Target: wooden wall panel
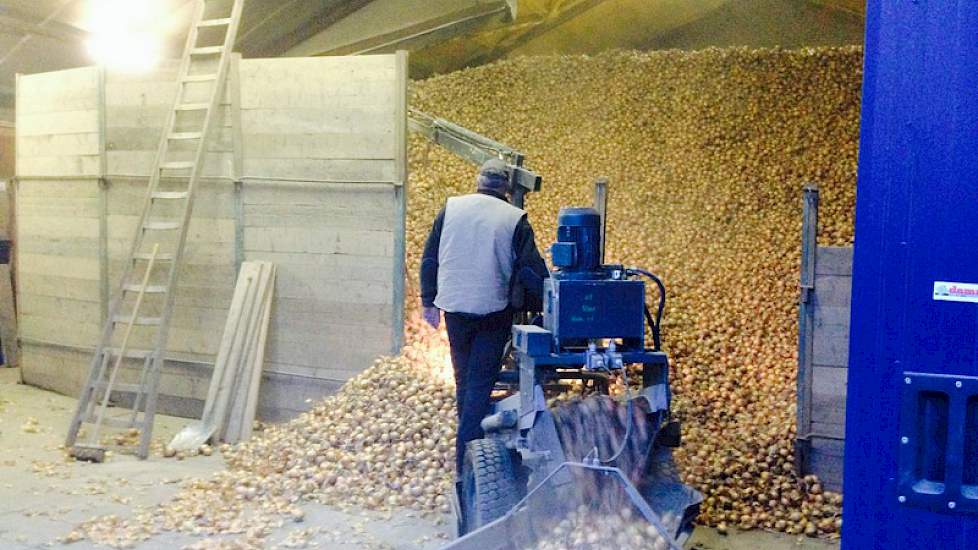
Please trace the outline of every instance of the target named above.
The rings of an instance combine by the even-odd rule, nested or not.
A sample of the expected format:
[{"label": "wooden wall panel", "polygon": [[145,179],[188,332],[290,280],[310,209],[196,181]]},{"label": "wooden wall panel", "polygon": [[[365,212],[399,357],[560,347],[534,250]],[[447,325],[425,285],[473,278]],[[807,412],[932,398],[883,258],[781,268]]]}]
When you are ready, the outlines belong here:
[{"label": "wooden wall panel", "polygon": [[[16,256],[19,278],[17,287],[19,336],[26,341],[50,342],[72,346],[90,347],[97,337],[101,322],[98,254],[99,225],[98,214],[98,186],[96,181],[53,181],[24,181],[18,183],[16,209],[19,252]],[[32,357],[45,358],[40,350],[25,347],[23,361],[25,380],[30,380],[31,371],[40,366]],[[75,377],[74,370],[83,370],[80,362],[67,377]],[[69,360],[62,357],[56,365]],[[53,368],[46,363],[41,370]]]},{"label": "wooden wall panel", "polygon": [[[345,58],[297,58],[245,60],[241,63],[241,113],[246,177],[243,199],[243,244],[246,259],[274,261],[277,266],[276,303],[270,327],[267,372],[342,382],[367,367],[376,356],[390,352],[402,327],[394,327],[396,233],[398,226],[398,196],[392,184],[399,178],[398,131],[398,95],[404,91],[395,56],[365,56]],[[277,179],[295,180],[285,184]]]},{"label": "wooden wall panel", "polygon": [[245,174],[256,177],[347,182],[393,182],[396,176],[395,164],[397,143],[395,119],[398,89],[395,55],[340,58],[335,57],[244,60],[241,64],[241,113],[245,147]]},{"label": "wooden wall panel", "polygon": [[390,352],[394,332],[392,325],[393,287],[391,272],[394,239],[393,232],[394,192],[390,186],[339,184],[285,184],[278,182],[253,182],[246,186],[244,192],[244,246],[246,259],[271,261],[277,264],[276,303],[271,319],[266,371],[342,382],[367,367],[376,356]]},{"label": "wooden wall panel", "polygon": [[813,307],[811,374],[810,401],[810,427],[799,426],[800,431],[810,433],[807,462],[804,466],[805,473],[816,473],[830,489],[836,490],[841,487],[843,454],[845,431],[845,404],[847,392],[847,375],[850,321],[852,254],[852,247],[817,247],[815,251],[815,269]]},{"label": "wooden wall panel", "polygon": [[97,175],[99,171],[99,73],[96,68],[89,67],[62,71],[22,76],[18,78],[16,110],[16,122],[17,174],[23,176],[64,176]]},{"label": "wooden wall panel", "polygon": [[[209,361],[216,355],[231,298],[235,278],[234,245],[235,230],[233,186],[227,181],[209,180],[201,182],[196,195],[194,213],[189,230],[183,265],[177,285],[176,299],[167,351]],[[144,180],[113,178],[108,189],[108,232],[109,278],[114,293],[131,246],[140,214],[146,184]],[[144,309],[148,314],[158,313],[151,299],[145,302]],[[144,248],[149,251],[152,245],[149,241]],[[175,218],[179,212],[175,207],[172,214]],[[161,214],[166,215],[166,210],[156,210]]]},{"label": "wooden wall panel", "polygon": [[[169,62],[159,69],[145,74],[132,74],[107,72],[105,85],[107,175],[137,175],[148,176],[151,172],[165,120],[172,108],[177,88],[176,77],[178,66],[176,62]],[[229,176],[231,172],[231,134],[227,105],[219,109],[203,172],[204,176]],[[175,148],[169,160],[191,160],[191,148],[197,142],[188,142],[176,147],[183,147],[183,155]],[[185,102],[206,101],[206,96],[202,96],[199,90],[191,88],[184,98]]]},{"label": "wooden wall panel", "polygon": [[[400,335],[397,255],[402,253],[403,192],[393,184],[404,181],[403,121],[406,74],[395,55],[348,58],[245,60],[240,62],[241,176],[239,184],[232,183],[235,134],[230,127],[235,112],[226,104],[210,145],[204,176],[221,176],[200,181],[180,278],[161,387],[161,411],[197,415],[226,318],[239,260],[268,260],[277,264],[278,278],[269,336],[260,417],[282,420],[307,408],[304,400],[328,393],[396,346]],[[174,63],[149,74],[127,75],[88,69],[21,78],[19,115],[27,130],[18,140],[21,175],[105,176],[101,191],[96,178],[74,181],[22,181],[20,198],[21,334],[28,342],[24,350],[25,379],[72,395],[79,389],[100,330],[105,285],[114,293],[132,242],[163,125],[176,91]],[[136,334],[133,347],[152,347],[148,335]],[[159,305],[149,300],[143,313],[151,316]],[[135,375],[130,364],[121,377]]]}]

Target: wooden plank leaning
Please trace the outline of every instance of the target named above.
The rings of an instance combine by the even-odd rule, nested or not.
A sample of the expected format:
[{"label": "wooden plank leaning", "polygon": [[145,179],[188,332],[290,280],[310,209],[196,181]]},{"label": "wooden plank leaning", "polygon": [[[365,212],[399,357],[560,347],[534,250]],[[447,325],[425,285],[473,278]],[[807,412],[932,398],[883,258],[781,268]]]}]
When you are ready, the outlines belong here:
[{"label": "wooden plank leaning", "polygon": [[223,421],[223,411],[235,378],[233,369],[228,368],[235,351],[240,332],[239,328],[245,317],[244,312],[251,302],[250,298],[256,288],[259,269],[254,263],[246,262],[241,267],[215,363],[201,420],[188,425],[175,435],[168,447],[179,452],[194,449],[209,441]]},{"label": "wooden plank leaning", "polygon": [[245,344],[237,370],[238,376],[224,429],[220,433],[220,440],[230,443],[235,443],[249,437],[251,432],[257,404],[258,391],[264,359],[264,344],[270,318],[271,302],[273,294],[275,269],[273,264],[265,263],[260,282],[258,299],[261,305],[249,321],[244,340]]},{"label": "wooden plank leaning", "polygon": [[[244,431],[249,435],[257,401],[257,392],[264,355],[264,344],[270,313],[275,271],[274,265],[268,262],[243,262],[212,376],[201,420],[188,425],[175,436],[168,446],[172,451],[186,451],[194,449],[213,439],[236,442]],[[249,408],[248,399],[253,393],[255,404]]]}]

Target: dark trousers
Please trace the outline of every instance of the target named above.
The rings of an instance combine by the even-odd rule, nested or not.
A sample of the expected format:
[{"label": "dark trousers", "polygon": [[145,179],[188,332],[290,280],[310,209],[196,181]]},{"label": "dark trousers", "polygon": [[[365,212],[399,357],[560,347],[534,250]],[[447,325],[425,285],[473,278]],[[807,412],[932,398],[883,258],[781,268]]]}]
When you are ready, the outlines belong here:
[{"label": "dark trousers", "polygon": [[502,354],[511,332],[513,315],[510,309],[482,316],[446,312],[445,317],[455,377],[458,420],[458,428],[456,438],[456,459],[457,473],[461,474],[464,453],[467,442],[484,437],[480,421],[489,413],[491,392],[501,368]]}]

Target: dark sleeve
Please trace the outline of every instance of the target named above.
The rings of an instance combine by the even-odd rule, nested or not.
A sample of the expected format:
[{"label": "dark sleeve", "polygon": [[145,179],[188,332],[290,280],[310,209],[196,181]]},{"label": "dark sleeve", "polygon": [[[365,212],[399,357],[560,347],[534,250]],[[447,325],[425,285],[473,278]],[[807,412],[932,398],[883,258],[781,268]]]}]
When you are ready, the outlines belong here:
[{"label": "dark sleeve", "polygon": [[548,269],[536,246],[534,232],[525,215],[520,221],[514,233],[513,244],[515,256],[514,266],[515,284],[526,291],[524,309],[528,311],[542,311],[543,281],[550,276]]},{"label": "dark sleeve", "polygon": [[433,307],[435,298],[437,294],[438,260],[440,239],[444,221],[445,209],[443,208],[436,217],[426,242],[420,266],[420,281],[422,306],[427,307]]}]

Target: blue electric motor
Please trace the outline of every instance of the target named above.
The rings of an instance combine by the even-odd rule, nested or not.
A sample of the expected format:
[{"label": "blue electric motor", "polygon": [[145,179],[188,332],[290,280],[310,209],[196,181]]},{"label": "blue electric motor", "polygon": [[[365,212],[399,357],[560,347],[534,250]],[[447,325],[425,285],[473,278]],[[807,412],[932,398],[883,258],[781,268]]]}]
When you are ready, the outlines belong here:
[{"label": "blue electric motor", "polygon": [[621,339],[625,349],[643,349],[645,332],[645,283],[640,280],[628,279],[629,272],[620,265],[601,265],[601,216],[594,208],[561,208],[558,217],[557,242],[551,246],[552,263],[557,269],[545,283],[544,304],[544,328],[552,333],[556,349],[579,346],[597,339]]},{"label": "blue electric motor", "polygon": [[558,218],[557,242],[552,245],[551,249],[553,265],[569,276],[579,276],[596,275],[601,263],[601,216],[594,208],[563,208],[559,211]]}]

